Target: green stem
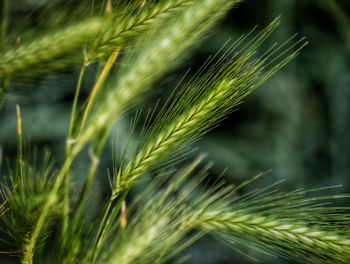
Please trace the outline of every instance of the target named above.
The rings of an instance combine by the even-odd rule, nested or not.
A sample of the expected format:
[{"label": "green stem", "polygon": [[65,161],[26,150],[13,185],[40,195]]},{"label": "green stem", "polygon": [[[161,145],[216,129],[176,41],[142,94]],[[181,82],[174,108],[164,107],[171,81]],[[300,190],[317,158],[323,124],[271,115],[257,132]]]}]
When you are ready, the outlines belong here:
[{"label": "green stem", "polygon": [[[89,192],[93,183],[93,180],[97,170],[99,164],[99,160],[107,140],[109,132],[109,129],[106,129],[100,132],[100,136],[95,139],[94,146],[90,148],[91,162],[88,172],[87,177],[85,182],[78,202],[78,206],[76,216],[79,217],[82,211],[84,203],[87,200]],[[83,115],[79,130],[79,134],[84,128],[84,126],[93,104],[96,101],[98,93],[100,92],[115,62],[118,57],[120,49],[119,48],[112,53],[102,68],[99,74],[96,82],[83,108]]]},{"label": "green stem", "polygon": [[[106,129],[101,132],[99,137],[94,140],[94,145],[90,149],[91,161],[87,176],[83,186],[81,194],[78,202],[74,219],[73,223],[79,223],[79,218],[82,216],[85,202],[88,200],[89,193],[99,164],[99,160],[109,135],[109,129]],[[87,100],[82,109],[83,114],[82,121],[78,120],[78,124],[79,128],[78,134],[82,133],[86,121],[93,103],[96,100],[98,92],[100,91],[106,80],[119,54],[119,48],[114,52],[113,52],[99,72],[97,80]],[[96,245],[95,249],[92,254],[92,259],[95,259],[96,251],[101,231],[99,229],[96,239]],[[109,203],[106,209],[107,214],[104,215],[102,224],[104,223],[111,207],[113,203]],[[102,228],[104,224],[100,225],[100,229]]]},{"label": "green stem", "polygon": [[[81,68],[77,84],[76,90],[72,107],[69,126],[67,142],[66,143],[66,160],[71,159],[72,159],[71,151],[71,147],[74,141],[73,136],[74,127],[74,123],[76,118],[76,111],[82,83],[88,64],[84,62]],[[64,180],[64,202],[62,228],[62,235],[63,237],[68,227],[69,216],[69,212],[70,206],[69,207],[70,199],[69,201],[70,187],[70,173],[68,169],[66,176]]]},{"label": "green stem", "polygon": [[84,75],[88,64],[84,62],[84,63],[81,68],[75,94],[71,112],[70,119],[68,134],[68,137],[66,145],[66,156],[70,157],[71,147],[72,143],[74,139],[73,138],[74,124],[76,117],[76,112],[78,101],[79,96],[81,88]]},{"label": "green stem", "polygon": [[96,148],[90,148],[91,162],[86,179],[84,183],[80,197],[78,202],[77,205],[76,214],[75,212],[76,217],[80,217],[82,213],[84,205],[87,200],[89,195],[89,191],[91,190],[92,183],[99,164],[99,160],[108,137],[108,132],[104,130],[104,133],[99,142],[99,143]]},{"label": "green stem", "polygon": [[101,223],[94,242],[94,248],[92,254],[92,259],[94,263],[96,256],[97,251],[100,247],[102,242],[105,235],[105,232],[110,223],[111,217],[118,213],[121,207],[122,203],[125,199],[127,195],[129,190],[125,190],[120,194],[120,198],[119,198],[117,203],[114,207],[113,204],[116,200],[115,196],[111,196],[104,208],[102,220],[99,222]]},{"label": "green stem", "polygon": [[102,88],[114,64],[119,54],[120,49],[118,48],[116,51],[111,54],[98,77],[96,82],[94,86],[91,91],[86,103],[83,115],[81,127],[81,131],[83,129],[88,116],[90,112],[92,106],[95,101],[96,101],[97,95]]}]

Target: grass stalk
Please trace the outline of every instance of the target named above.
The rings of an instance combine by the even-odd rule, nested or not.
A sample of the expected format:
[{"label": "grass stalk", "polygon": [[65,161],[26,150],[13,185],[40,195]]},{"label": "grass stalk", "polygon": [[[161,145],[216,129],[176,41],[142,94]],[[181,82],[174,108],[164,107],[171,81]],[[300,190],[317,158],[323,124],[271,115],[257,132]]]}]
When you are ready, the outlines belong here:
[{"label": "grass stalk", "polygon": [[92,243],[93,247],[91,257],[92,260],[95,261],[97,256],[97,252],[99,252],[102,242],[105,239],[107,230],[109,229],[111,221],[111,216],[119,212],[126,197],[128,193],[127,191],[124,191],[118,198],[116,203],[116,199],[109,199],[106,203],[102,211],[103,213],[93,244]]},{"label": "grass stalk", "polygon": [[[71,148],[74,143],[74,138],[73,133],[75,126],[76,113],[78,101],[83,80],[88,64],[85,60],[81,67],[75,92],[71,113],[69,125],[68,134],[66,142],[66,155],[65,159],[67,160],[72,158],[71,155]],[[70,171],[68,168],[67,174],[64,180],[64,203],[63,201],[64,206],[62,218],[62,228],[61,232],[62,238],[67,231],[69,219],[70,203],[69,194],[70,196]]]},{"label": "grass stalk", "polygon": [[82,131],[84,127],[89,113],[93,104],[96,100],[96,96],[103,86],[115,62],[118,57],[120,50],[119,48],[113,52],[108,59],[103,68],[91,92],[90,93],[86,103],[86,106],[84,108],[82,120],[81,125],[81,129]]},{"label": "grass stalk", "polygon": [[[78,206],[76,215],[80,215],[83,206],[88,196],[92,186],[94,177],[98,167],[99,163],[99,159],[101,155],[108,137],[107,131],[103,131],[100,137],[95,140],[97,141],[93,143],[94,147],[90,147],[91,164],[90,164],[85,182],[84,183],[80,197],[78,202]],[[81,132],[84,128],[84,126],[93,104],[96,101],[97,95],[103,86],[113,66],[119,55],[120,49],[118,49],[111,54],[104,66],[85,104],[83,108],[83,115],[82,119],[81,124],[79,122],[80,130]]]},{"label": "grass stalk", "polygon": [[75,139],[74,138],[73,133],[75,126],[75,121],[77,117],[76,114],[77,106],[81,88],[86,69],[87,69],[88,65],[88,64],[84,62],[80,70],[76,89],[75,90],[75,94],[73,102],[72,107],[69,124],[68,134],[67,138],[66,147],[66,157],[69,157],[71,153],[71,148],[74,143]]},{"label": "grass stalk", "polygon": [[[77,120],[76,113],[77,102],[80,91],[82,81],[86,68],[88,64],[88,60],[86,58],[81,70],[79,77],[75,96],[73,104],[71,116],[68,136],[68,140],[75,142],[73,138],[73,133],[74,127],[79,126],[78,131],[83,130],[84,125],[93,104],[96,99],[98,93],[101,89],[105,82],[107,77],[119,54],[119,49],[117,49],[109,58],[106,63],[101,72],[86,102],[83,107],[83,115],[81,123],[76,124]],[[79,202],[78,201],[77,215],[80,215],[80,210],[83,203],[87,197],[93,181],[94,176],[98,166],[98,158],[101,154],[105,141],[103,138],[98,145],[97,149],[93,149],[91,155],[93,155],[92,161],[88,171],[87,178],[84,184]],[[71,145],[68,141],[67,146],[67,158],[70,158]],[[70,194],[66,192],[66,198],[65,206],[69,211],[69,200],[67,197]],[[69,186],[69,176],[68,174],[65,180],[67,189]],[[67,219],[64,224],[63,233],[65,233],[68,223]],[[68,216],[69,212],[66,212],[65,220]]]}]

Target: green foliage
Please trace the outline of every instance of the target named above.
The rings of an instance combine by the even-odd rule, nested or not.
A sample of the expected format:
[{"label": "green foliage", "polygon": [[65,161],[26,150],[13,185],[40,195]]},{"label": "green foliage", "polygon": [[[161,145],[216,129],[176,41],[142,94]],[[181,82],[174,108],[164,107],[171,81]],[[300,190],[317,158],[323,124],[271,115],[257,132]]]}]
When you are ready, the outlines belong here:
[{"label": "green foliage", "polygon": [[[43,160],[40,165],[36,164],[39,158],[33,153],[31,153],[31,159],[35,159],[32,161],[24,161],[20,167],[20,173],[17,171],[16,175],[12,176],[10,184],[3,186],[3,198],[5,202],[5,207],[9,209],[3,216],[3,220],[7,228],[7,231],[16,247],[16,251],[21,252],[31,238],[33,230],[33,228],[40,217],[41,211],[49,196],[49,192],[52,187],[54,179],[51,177],[54,174],[52,165],[49,161],[49,154],[44,154]],[[58,196],[54,198],[55,208],[51,211],[49,217],[50,219],[58,215],[63,206]],[[42,228],[41,236],[38,239],[38,244],[43,244],[49,231],[50,221],[48,221]]]},{"label": "green foliage", "polygon": [[[235,0],[164,0],[160,1],[135,1],[129,4],[123,2],[114,5],[113,1],[102,1],[102,5],[92,6],[92,13],[79,21],[23,42],[20,46],[6,49],[0,55],[0,75],[2,82],[17,78],[22,72],[31,74],[31,68],[36,66],[47,71],[68,67],[80,62],[81,68],[73,104],[66,143],[66,153],[61,165],[52,166],[46,153],[39,168],[31,159],[32,153],[23,158],[22,119],[19,106],[17,110],[17,126],[18,148],[15,173],[10,173],[10,182],[2,182],[3,204],[1,209],[5,240],[12,244],[22,264],[41,263],[165,263],[175,260],[189,246],[203,237],[212,234],[231,242],[250,243],[270,253],[308,263],[348,263],[350,247],[349,220],[348,207],[327,206],[324,201],[348,196],[342,195],[308,197],[309,191],[299,190],[287,193],[278,192],[269,186],[241,195],[240,190],[251,182],[247,181],[235,188],[220,181],[205,188],[209,168],[199,169],[204,159],[203,155],[179,170],[175,159],[187,154],[179,152],[216,126],[238,106],[246,97],[297,56],[307,42],[293,38],[280,45],[275,44],[264,50],[263,45],[280,23],[279,17],[258,33],[254,30],[241,37],[226,50],[209,59],[189,82],[181,83],[156,115],[150,114],[135,150],[131,152],[126,142],[126,152],[117,157],[121,161],[109,175],[111,188],[104,201],[93,208],[96,171],[113,124],[127,111],[136,108],[151,91],[152,85],[176,65],[187,51],[196,44],[225,13],[241,1]],[[79,104],[81,86],[88,69],[95,61],[98,65],[95,82],[85,103]],[[90,160],[81,189],[76,187],[76,162],[87,147]],[[129,190],[141,190],[132,198]],[[143,178],[146,187],[137,188]],[[3,94],[8,91],[6,85],[0,88]],[[113,65],[122,60],[114,72]],[[151,174],[151,179],[147,180],[146,173]],[[164,171],[154,175],[161,167]],[[82,9],[87,10],[82,0]]]}]

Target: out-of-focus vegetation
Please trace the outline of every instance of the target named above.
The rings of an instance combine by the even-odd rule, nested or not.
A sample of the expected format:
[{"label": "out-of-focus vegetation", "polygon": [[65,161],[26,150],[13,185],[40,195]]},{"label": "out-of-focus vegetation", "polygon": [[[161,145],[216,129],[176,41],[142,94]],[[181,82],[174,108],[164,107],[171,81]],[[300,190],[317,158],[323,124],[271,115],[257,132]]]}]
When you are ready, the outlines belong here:
[{"label": "out-of-focus vegetation", "polygon": [[[319,187],[343,184],[343,192],[350,192],[350,1],[342,0],[245,0],[226,17],[179,67],[174,70],[171,79],[165,78],[154,87],[157,92],[144,105],[145,109],[156,102],[168,88],[173,87],[189,68],[196,70],[201,66],[207,57],[217,52],[229,37],[234,39],[257,25],[265,25],[278,15],[282,15],[282,25],[280,30],[270,38],[268,45],[272,45],[274,41],[284,41],[295,33],[306,37],[310,43],[301,55],[248,99],[216,129],[191,146],[191,148],[199,147],[203,151],[207,151],[210,159],[216,161],[211,170],[212,178],[219,177],[225,169],[225,180],[234,184],[238,184],[261,172],[272,170],[263,178],[268,184],[285,179],[288,183],[287,190],[303,187]],[[1,163],[4,170],[6,166],[6,159],[15,160],[17,143],[16,132],[16,117],[15,104],[21,104],[23,119],[23,129],[31,144],[41,147],[46,146],[52,149],[54,158],[60,163],[65,151],[64,144],[76,81],[79,72],[74,67],[66,71],[59,70],[36,77],[22,77],[18,80],[11,82],[10,91],[0,113],[0,156],[7,158]],[[186,263],[251,263],[232,249],[207,238],[187,251],[193,257]],[[48,1],[42,0],[12,0],[10,4],[11,15],[9,20],[10,30],[14,30],[21,21],[27,21],[26,28],[43,26],[43,20],[39,19]],[[118,138],[128,138],[130,118],[126,117],[113,130],[100,164],[99,179],[101,183],[99,190],[102,195],[109,186],[104,169],[112,166],[113,143]],[[82,86],[83,95],[87,95],[94,78],[95,69],[89,69]],[[285,260],[258,254],[261,263],[294,263]],[[83,173],[89,159],[86,152],[75,165],[77,171]],[[18,46],[21,42],[19,33]]]}]

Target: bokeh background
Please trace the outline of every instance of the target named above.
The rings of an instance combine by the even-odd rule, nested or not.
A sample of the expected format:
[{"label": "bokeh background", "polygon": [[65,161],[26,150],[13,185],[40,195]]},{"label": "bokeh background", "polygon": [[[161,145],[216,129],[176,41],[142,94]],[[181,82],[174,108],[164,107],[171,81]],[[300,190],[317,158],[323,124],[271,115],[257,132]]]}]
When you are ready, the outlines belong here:
[{"label": "bokeh background", "polygon": [[[230,12],[226,18],[211,31],[202,43],[197,46],[177,69],[160,81],[154,88],[154,96],[145,103],[146,107],[152,104],[175,86],[188,68],[197,69],[209,55],[215,54],[228,39],[235,39],[242,34],[247,32],[256,25],[264,26],[278,16],[282,15],[282,26],[269,40],[271,45],[277,41],[283,42],[296,33],[307,38],[309,44],[295,61],[285,68],[247,99],[245,103],[219,126],[191,147],[208,153],[208,160],[216,161],[211,170],[212,177],[220,175],[226,168],[225,180],[231,183],[237,184],[259,173],[271,170],[263,179],[264,185],[285,179],[280,188],[287,190],[295,188],[309,188],[343,184],[341,192],[350,192],[350,5],[350,0],[246,0]],[[43,75],[33,78],[24,78],[11,84],[11,91],[0,113],[0,144],[3,160],[12,160],[16,152],[16,128],[15,105],[19,104],[22,110],[25,138],[38,148],[49,147],[52,151],[55,160],[59,164],[64,156],[64,145],[75,84],[78,72],[75,68],[57,73]],[[206,238],[186,252],[192,256],[188,262],[192,264],[203,263],[255,263],[214,238]],[[11,0],[11,20],[16,21],[25,15],[35,25],[44,21],[36,21],[37,16],[49,1],[41,0]],[[106,171],[112,164],[112,142],[118,133],[120,138],[128,138],[128,128],[130,120],[126,117],[113,131],[110,142],[106,149],[99,173],[101,198],[107,185]],[[255,252],[250,248],[242,251],[259,259],[261,263],[295,263]],[[85,94],[90,90],[94,74],[91,69],[91,76],[85,79],[83,87]],[[84,153],[76,165],[78,169],[86,166],[88,159]],[[0,255],[0,263],[12,263],[11,260],[2,260]]]}]

